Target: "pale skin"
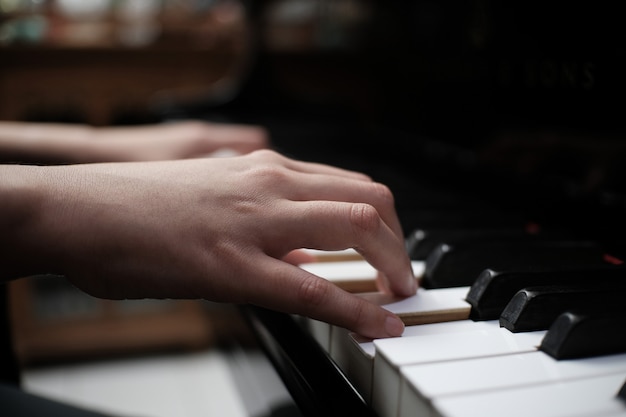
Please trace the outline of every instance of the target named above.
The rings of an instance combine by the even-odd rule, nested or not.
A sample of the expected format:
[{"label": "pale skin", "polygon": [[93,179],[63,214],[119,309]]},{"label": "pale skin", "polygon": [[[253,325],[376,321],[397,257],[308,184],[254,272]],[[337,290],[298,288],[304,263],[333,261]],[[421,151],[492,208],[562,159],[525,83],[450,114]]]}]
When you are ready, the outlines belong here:
[{"label": "pale skin", "polygon": [[416,287],[390,189],[362,174],[324,165],[292,160],[269,150],[259,150],[238,157],[139,162],[87,164],[50,166],[0,165],[0,258],[5,279],[41,273],[63,274],[85,292],[102,298],[199,298],[222,302],[249,303],[287,312],[300,314],[342,326],[371,338],[398,336],[403,332],[403,324],[397,316],[295,266],[303,255],[294,250],[305,248],[333,250],[355,247],[380,272],[380,289],[402,295],[415,294]]},{"label": "pale skin", "polygon": [[84,125],[41,123],[27,123],[0,121],[0,161],[58,163],[84,163],[107,162],[145,161],[204,157],[225,148],[243,154],[259,149],[267,148],[269,144],[267,132],[258,126],[233,125],[191,121],[130,127],[108,127],[96,128]]}]

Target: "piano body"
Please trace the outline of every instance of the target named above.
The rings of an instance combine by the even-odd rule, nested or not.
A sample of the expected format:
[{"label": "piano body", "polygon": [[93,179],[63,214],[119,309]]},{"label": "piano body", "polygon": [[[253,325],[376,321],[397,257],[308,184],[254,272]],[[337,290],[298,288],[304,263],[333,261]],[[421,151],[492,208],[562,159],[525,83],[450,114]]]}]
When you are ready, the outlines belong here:
[{"label": "piano body", "polygon": [[[424,266],[416,307],[426,298],[447,290],[455,294],[455,303],[467,303],[463,316],[408,326],[404,337],[372,341],[320,323],[253,307],[243,308],[260,340],[305,416],[530,416],[626,416],[626,403],[617,395],[626,380],[626,316],[618,295],[624,291],[622,272],[626,210],[624,96],[626,89],[626,31],[616,5],[557,1],[504,2],[493,0],[362,0],[367,15],[349,47],[312,48],[306,51],[272,50],[261,46],[253,72],[234,100],[211,109],[211,113],[233,120],[267,125],[277,148],[294,157],[330,163],[366,172],[393,189],[411,257]],[[483,281],[499,276],[517,282],[517,287],[500,292],[498,313],[480,317],[468,294],[489,291],[477,289],[479,275]],[[264,12],[281,1],[252,2],[256,23],[263,23]],[[553,317],[539,326],[532,320],[550,310]],[[577,292],[563,302],[562,287]],[[333,1],[320,1],[320,10],[330,9]],[[583,289],[596,294],[580,296]],[[400,308],[395,300],[388,308]]]}]

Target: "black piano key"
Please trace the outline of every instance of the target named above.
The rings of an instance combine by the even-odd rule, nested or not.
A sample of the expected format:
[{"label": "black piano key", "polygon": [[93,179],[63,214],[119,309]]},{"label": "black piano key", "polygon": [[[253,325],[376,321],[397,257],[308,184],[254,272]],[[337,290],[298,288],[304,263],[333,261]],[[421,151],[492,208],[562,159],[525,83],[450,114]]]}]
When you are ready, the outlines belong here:
[{"label": "black piano key", "polygon": [[426,288],[440,288],[464,286],[471,286],[484,269],[504,270],[502,269],[535,270],[590,266],[601,266],[607,264],[604,258],[605,252],[601,246],[594,241],[565,241],[507,242],[465,242],[455,245],[441,244],[428,256],[422,281],[422,285]]},{"label": "black piano key", "polygon": [[534,287],[524,289],[517,292],[504,309],[499,320],[501,326],[513,332],[520,332],[542,330],[547,330],[557,317],[564,312],[575,309],[592,313],[597,312],[605,312],[609,309],[623,308],[626,312],[626,306],[623,302],[626,298],[626,281],[613,286],[605,286],[597,287],[589,284],[581,285]]},{"label": "black piano key", "polygon": [[609,265],[596,268],[584,267],[574,269],[570,267],[562,269],[532,270],[533,271],[508,270],[496,271],[489,269],[482,271],[469,290],[466,300],[471,306],[470,318],[474,320],[495,320],[499,318],[506,305],[517,292],[524,288],[534,286],[559,285],[582,285],[590,283],[597,287],[613,285],[615,281],[626,281],[626,267]]},{"label": "black piano key", "polygon": [[569,359],[607,355],[626,352],[626,313],[621,311],[598,314],[575,312],[566,312],[560,315],[550,327],[540,345],[539,349],[556,359]]}]

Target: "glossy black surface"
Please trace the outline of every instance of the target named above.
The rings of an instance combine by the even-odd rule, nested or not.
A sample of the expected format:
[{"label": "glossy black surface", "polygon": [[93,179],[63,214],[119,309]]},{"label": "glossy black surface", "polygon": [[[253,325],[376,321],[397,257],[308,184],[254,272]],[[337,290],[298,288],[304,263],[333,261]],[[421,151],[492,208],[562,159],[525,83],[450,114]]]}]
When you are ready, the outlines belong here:
[{"label": "glossy black surface", "polygon": [[540,349],[556,359],[568,359],[615,354],[626,351],[626,315],[622,312],[610,312],[602,314],[595,314],[571,312],[562,313],[554,322],[540,345]]},{"label": "glossy black surface", "polygon": [[[524,288],[514,295],[501,313],[499,321],[500,325],[514,333],[541,330],[547,330],[560,314],[572,310],[586,313],[591,315],[606,314],[610,312],[620,315],[622,310],[626,311],[626,306],[622,303],[626,296],[626,282],[616,282],[614,286],[606,285],[599,287],[594,286],[590,283],[571,285],[532,287]],[[587,343],[595,343],[592,339]],[[619,327],[614,330],[619,331]]]},{"label": "glossy black surface", "polygon": [[352,416],[375,417],[374,413],[313,338],[291,316],[256,307],[243,307],[242,309],[270,359],[273,363],[304,416],[311,417],[318,416],[339,417]]},{"label": "glossy black surface", "polygon": [[569,266],[563,269],[531,270],[508,270],[496,271],[489,269],[482,272],[472,285],[466,298],[472,307],[470,317],[474,320],[497,320],[509,301],[519,291],[528,287],[565,285],[578,286],[590,285],[597,288],[622,286],[626,285],[626,269],[622,266],[607,266],[600,268],[576,268]]}]

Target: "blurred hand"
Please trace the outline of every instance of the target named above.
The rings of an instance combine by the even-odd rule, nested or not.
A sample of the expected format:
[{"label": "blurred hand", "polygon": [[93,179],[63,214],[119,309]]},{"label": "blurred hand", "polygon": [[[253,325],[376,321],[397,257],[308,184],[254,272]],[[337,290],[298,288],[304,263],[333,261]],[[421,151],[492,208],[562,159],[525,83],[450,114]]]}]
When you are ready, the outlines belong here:
[{"label": "blurred hand", "polygon": [[197,158],[215,155],[215,152],[226,150],[232,154],[244,154],[269,147],[268,133],[262,127],[211,123],[199,121],[186,121],[173,123],[146,125],[130,127],[93,127],[82,125],[43,123],[0,122],[0,160],[51,164],[109,162],[146,161]]},{"label": "blurred hand", "polygon": [[94,131],[94,146],[101,151],[103,162],[110,161],[141,161],[183,159],[212,156],[217,152],[224,150],[238,154],[243,154],[269,147],[268,133],[262,127],[241,125],[220,124],[196,121],[186,121],[173,123],[131,127],[123,127],[101,128]]}]

